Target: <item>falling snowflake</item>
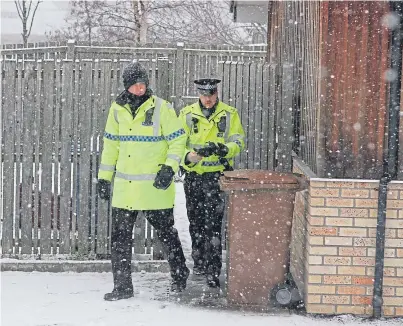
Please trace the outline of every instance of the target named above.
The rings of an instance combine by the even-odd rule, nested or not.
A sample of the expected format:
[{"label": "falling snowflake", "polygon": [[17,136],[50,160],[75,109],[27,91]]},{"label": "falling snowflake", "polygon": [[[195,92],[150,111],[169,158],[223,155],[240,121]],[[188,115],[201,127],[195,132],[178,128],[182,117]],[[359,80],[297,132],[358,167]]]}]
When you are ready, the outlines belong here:
[{"label": "falling snowflake", "polygon": [[397,77],[398,75],[396,71],[392,69],[387,69],[384,74],[384,79],[389,82],[390,82],[394,81]]},{"label": "falling snowflake", "polygon": [[356,122],[353,126],[354,130],[358,132],[359,131],[361,130],[361,124],[358,122]]},{"label": "falling snowflake", "polygon": [[370,150],[374,150],[375,148],[375,144],[371,142],[372,143],[368,143],[367,146],[367,148]]},{"label": "falling snowflake", "polygon": [[383,16],[381,22],[382,26],[387,28],[390,29],[396,29],[399,25],[399,17],[396,13],[390,12],[392,13],[388,13]]}]

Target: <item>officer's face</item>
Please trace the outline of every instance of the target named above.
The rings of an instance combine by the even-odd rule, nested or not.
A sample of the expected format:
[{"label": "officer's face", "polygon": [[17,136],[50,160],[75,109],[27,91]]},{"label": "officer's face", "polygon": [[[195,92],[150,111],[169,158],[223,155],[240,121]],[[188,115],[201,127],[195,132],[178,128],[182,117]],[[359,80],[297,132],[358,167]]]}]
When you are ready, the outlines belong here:
[{"label": "officer's face", "polygon": [[217,92],[211,95],[200,95],[200,100],[204,107],[208,109],[212,108],[216,102],[217,100],[218,94]]},{"label": "officer's face", "polygon": [[129,87],[128,91],[133,94],[137,96],[141,96],[145,94],[146,90],[146,85],[143,83],[137,83]]}]

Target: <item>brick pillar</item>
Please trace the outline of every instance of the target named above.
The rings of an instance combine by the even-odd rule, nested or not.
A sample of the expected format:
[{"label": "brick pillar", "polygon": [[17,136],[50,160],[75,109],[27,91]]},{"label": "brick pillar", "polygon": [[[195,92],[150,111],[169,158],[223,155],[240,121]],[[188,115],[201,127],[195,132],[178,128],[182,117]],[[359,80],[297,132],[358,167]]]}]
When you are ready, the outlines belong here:
[{"label": "brick pillar", "polygon": [[[306,215],[298,220],[307,222],[304,226],[293,230],[293,241],[292,246],[296,246],[295,239],[306,239],[306,261],[304,266],[299,262],[291,261],[291,269],[293,273],[297,270],[303,271],[301,281],[303,288],[299,287],[304,296],[307,313],[372,315],[372,299],[375,258],[375,247],[378,188],[379,181],[348,180],[344,181],[332,179],[312,179],[307,197],[307,206]],[[389,185],[387,213],[384,282],[384,301],[383,312],[385,316],[403,316],[403,182],[396,181]],[[296,211],[301,204],[296,200]],[[306,237],[298,235],[302,232],[306,232]]]}]

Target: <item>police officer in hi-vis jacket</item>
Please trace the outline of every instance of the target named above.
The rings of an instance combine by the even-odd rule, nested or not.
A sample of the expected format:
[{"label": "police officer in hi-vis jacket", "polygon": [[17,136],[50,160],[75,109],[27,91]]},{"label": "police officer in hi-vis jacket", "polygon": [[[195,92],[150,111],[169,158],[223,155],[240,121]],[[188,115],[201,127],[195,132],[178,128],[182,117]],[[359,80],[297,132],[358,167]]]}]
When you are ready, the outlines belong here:
[{"label": "police officer in hi-vis jacket", "polygon": [[113,292],[105,294],[104,299],[110,301],[133,297],[133,287],[131,275],[132,241],[132,232],[138,214],[141,210],[149,222],[157,231],[158,237],[167,250],[172,279],[171,290],[181,292],[186,286],[186,282],[189,274],[178,233],[174,226],[173,212],[175,193],[174,175],[177,171],[185,150],[186,134],[172,106],[166,101],[154,95],[149,87],[148,73],[139,63],[132,63],[124,69],[123,76],[124,90],[111,105],[104,133],[104,142],[98,177],[98,192],[101,199],[109,200],[112,180],[114,175],[113,187],[112,212],[111,254],[114,287]]},{"label": "police officer in hi-vis jacket", "polygon": [[182,121],[182,125],[188,136],[185,153],[182,160],[181,169],[185,172],[184,185],[188,218],[190,224],[189,229],[192,241],[192,257],[194,261],[193,274],[204,274],[209,287],[220,287],[219,278],[222,265],[221,229],[224,212],[224,198],[219,186],[219,179],[223,171],[233,169],[233,158],[244,149],[244,131],[237,110],[219,100],[217,85],[221,81],[217,79],[207,78],[194,81],[200,94],[197,102],[182,109],[179,116]]}]

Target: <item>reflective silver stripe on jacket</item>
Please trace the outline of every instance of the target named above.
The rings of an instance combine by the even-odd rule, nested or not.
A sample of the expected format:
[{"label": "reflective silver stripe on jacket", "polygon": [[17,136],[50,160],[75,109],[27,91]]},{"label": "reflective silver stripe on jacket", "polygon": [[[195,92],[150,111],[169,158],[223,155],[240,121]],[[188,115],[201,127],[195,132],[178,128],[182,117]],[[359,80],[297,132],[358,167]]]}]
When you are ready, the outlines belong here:
[{"label": "reflective silver stripe on jacket", "polygon": [[167,157],[179,163],[181,162],[181,157],[177,156],[179,155],[172,154],[168,154]]},{"label": "reflective silver stripe on jacket", "polygon": [[189,138],[186,145],[188,149],[189,148],[194,149],[199,149],[203,147],[203,145],[193,144],[189,142]]},{"label": "reflective silver stripe on jacket", "polygon": [[229,142],[234,142],[238,140],[242,140],[244,137],[242,135],[238,134],[233,134],[235,135],[231,135],[228,139]]},{"label": "reflective silver stripe on jacket", "polygon": [[161,109],[162,103],[163,100],[161,98],[157,97],[155,97],[155,108],[153,116],[153,134],[154,136],[158,136],[159,135],[160,127]]},{"label": "reflective silver stripe on jacket", "polygon": [[242,150],[242,144],[241,140],[244,140],[244,137],[242,135],[238,134],[234,134],[229,137],[228,142],[233,142],[238,145],[239,149]]},{"label": "reflective silver stripe on jacket", "polygon": [[116,108],[114,108],[114,113],[113,111],[115,121],[118,123],[119,123],[118,118],[118,112]]},{"label": "reflective silver stripe on jacket", "polygon": [[166,107],[169,109],[174,109],[173,105],[172,104],[168,102],[167,104],[166,102]]},{"label": "reflective silver stripe on jacket", "polygon": [[226,127],[225,131],[224,138],[226,142],[228,141],[228,137],[230,130],[230,123],[231,113],[227,111],[226,114]]},{"label": "reflective silver stripe on jacket", "polygon": [[193,128],[192,127],[192,116],[191,112],[190,112],[186,114],[186,123],[189,129]]},{"label": "reflective silver stripe on jacket", "polygon": [[116,177],[127,180],[134,181],[155,180],[156,174],[141,174],[135,175],[125,174],[121,172],[116,172],[115,177]]},{"label": "reflective silver stripe on jacket", "polygon": [[100,164],[99,168],[100,170],[109,171],[114,171],[115,169],[115,165],[112,165]]}]

